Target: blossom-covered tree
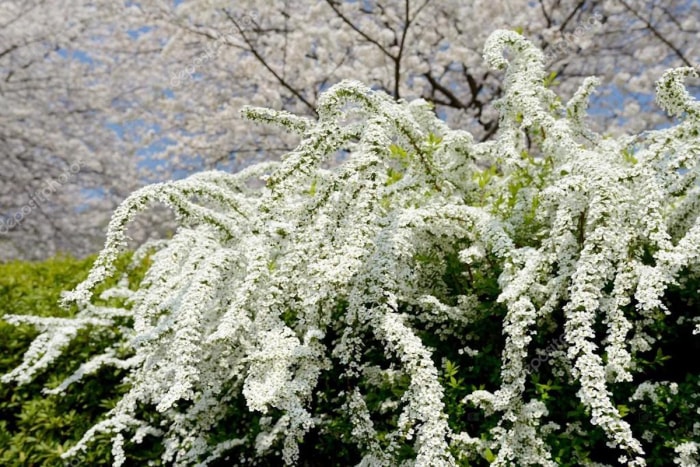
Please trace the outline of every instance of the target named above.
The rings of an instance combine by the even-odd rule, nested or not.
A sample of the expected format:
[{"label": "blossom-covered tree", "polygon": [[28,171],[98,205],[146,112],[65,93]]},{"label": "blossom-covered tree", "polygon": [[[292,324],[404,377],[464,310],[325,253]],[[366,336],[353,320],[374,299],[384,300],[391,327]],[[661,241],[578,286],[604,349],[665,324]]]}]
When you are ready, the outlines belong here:
[{"label": "blossom-covered tree", "polygon": [[[658,105],[680,121],[672,127],[638,135],[605,136],[591,130],[585,121],[588,101],[598,81],[589,77],[566,103],[546,85],[545,54],[520,34],[500,29],[486,41],[485,60],[491,70],[506,70],[495,139],[479,142],[467,131],[450,129],[426,100],[402,101],[352,80],[334,85],[318,98],[317,119],[248,106],[242,112],[250,120],[279,126],[298,135],[300,143],[279,162],[259,163],[234,174],[210,170],[179,181],[155,184],[133,193],[113,214],[105,246],[87,279],[63,299],[79,310],[74,318],[6,317],[12,323],[31,323],[41,331],[19,367],[2,377],[2,383],[26,383],[48,369],[81,328],[106,329],[115,343],[77,368],[74,375],[46,392],[59,395],[102,367],[112,365],[128,371],[126,395],[65,456],[78,456],[100,432],[112,436],[114,465],[123,465],[133,445],[150,436],[163,442],[162,462],[175,465],[207,465],[223,458],[239,464],[300,463],[314,457],[337,463],[367,465],[611,465],[662,465],[672,455],[680,466],[698,464],[700,373],[654,370],[672,340],[698,346],[697,290],[700,285],[700,107],[682,83],[697,72],[689,67],[668,70],[657,83]],[[102,293],[103,298],[125,299],[124,307],[97,306],[93,290],[115,271],[114,260],[127,247],[126,227],[136,214],[156,200],[172,207],[182,225],[172,238],[144,246],[135,256],[135,264],[149,256],[149,272],[135,291],[125,284]],[[342,163],[328,169],[325,163],[342,153]],[[661,422],[640,418],[642,413],[660,414]]]},{"label": "blossom-covered tree", "polygon": [[[627,129],[637,132],[669,123],[651,104],[650,89],[666,68],[698,64],[698,3],[693,1],[610,0],[470,1],[393,0],[380,2],[318,1],[189,0],[176,2],[52,1],[8,0],[0,5],[0,216],[0,260],[19,257],[41,258],[63,249],[80,255],[97,250],[102,241],[107,214],[132,191],[149,182],[167,180],[203,169],[239,169],[254,161],[276,159],[296,146],[298,138],[265,125],[252,126],[238,116],[243,104],[265,106],[316,119],[319,95],[344,79],[357,79],[400,99],[425,98],[451,127],[466,129],[479,141],[490,140],[498,129],[498,114],[492,104],[503,92],[499,73],[485,67],[480,56],[487,33],[500,26],[521,31],[546,53],[547,78],[562,96],[570,98],[586,75],[600,75],[602,84],[594,101],[594,129],[615,134]],[[56,181],[72,164],[82,161],[80,172],[45,197],[41,192],[48,186],[57,187]],[[160,217],[133,231],[135,239],[147,238],[155,226],[167,227]]]}]

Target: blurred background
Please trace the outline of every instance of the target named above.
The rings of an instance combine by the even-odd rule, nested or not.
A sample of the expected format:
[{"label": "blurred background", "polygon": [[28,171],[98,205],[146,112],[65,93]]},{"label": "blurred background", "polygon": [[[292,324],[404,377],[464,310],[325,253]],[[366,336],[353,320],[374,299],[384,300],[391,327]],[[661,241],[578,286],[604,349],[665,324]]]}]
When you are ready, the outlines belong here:
[{"label": "blurred background", "polygon": [[[488,71],[481,55],[487,35],[500,27],[518,31],[545,51],[549,84],[564,100],[571,96],[584,77],[598,75],[603,82],[593,99],[588,123],[603,134],[638,133],[671,123],[654,103],[655,82],[667,68],[700,64],[700,0],[441,0],[296,0],[235,1],[213,0],[138,1],[90,0],[0,0],[0,262],[16,259],[40,260],[62,252],[81,257],[100,250],[112,211],[130,192],[150,183],[182,178],[194,172],[213,169],[233,171],[262,160],[278,159],[299,142],[293,136],[243,120],[238,111],[247,103],[312,116],[320,93],[343,79],[357,79],[403,100],[422,98],[434,103],[436,113],[453,127],[468,130],[479,140],[491,139],[498,129],[498,116],[492,103],[502,94],[502,72]],[[167,210],[156,207],[140,217],[129,230],[134,242],[170,234],[174,225]],[[697,81],[688,88],[697,96]]]}]

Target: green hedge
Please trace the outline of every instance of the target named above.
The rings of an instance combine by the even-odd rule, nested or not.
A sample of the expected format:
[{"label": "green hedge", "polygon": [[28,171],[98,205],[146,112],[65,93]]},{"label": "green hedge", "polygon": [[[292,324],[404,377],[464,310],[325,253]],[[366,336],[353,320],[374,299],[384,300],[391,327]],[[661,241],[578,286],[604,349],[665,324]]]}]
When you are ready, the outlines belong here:
[{"label": "green hedge", "polygon": [[[0,384],[0,465],[9,467],[18,466],[110,465],[111,449],[108,438],[100,439],[84,457],[67,462],[59,458],[75,442],[123,395],[125,387],[121,386],[122,371],[111,368],[106,368],[72,387],[62,396],[45,396],[41,388],[54,386],[70,375],[85,359],[112,341],[108,337],[82,332],[52,369],[27,385]],[[38,263],[16,262],[0,264],[0,317],[9,314],[28,314],[44,316],[72,316],[77,310],[64,310],[57,305],[61,292],[72,288],[85,278],[94,260],[94,256],[80,260],[67,257],[60,257]],[[13,326],[0,319],[0,374],[5,374],[20,364],[24,353],[38,333],[29,325]],[[145,445],[139,454],[135,454],[134,460],[153,457]],[[140,279],[144,270],[138,269],[132,275],[133,286]],[[129,257],[125,256],[119,261],[123,268]]]}]

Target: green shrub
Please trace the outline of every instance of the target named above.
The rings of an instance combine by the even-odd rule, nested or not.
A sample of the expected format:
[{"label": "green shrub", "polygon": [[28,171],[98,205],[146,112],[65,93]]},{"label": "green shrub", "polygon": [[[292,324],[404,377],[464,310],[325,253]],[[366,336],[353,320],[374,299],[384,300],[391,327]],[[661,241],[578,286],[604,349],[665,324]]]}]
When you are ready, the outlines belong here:
[{"label": "green shrub", "polygon": [[[88,428],[93,425],[112,407],[125,391],[122,381],[125,371],[108,367],[60,395],[46,395],[41,391],[45,387],[54,387],[70,375],[85,360],[114,341],[114,335],[86,330],[77,335],[51,369],[43,373],[30,383],[20,386],[0,384],[0,466],[62,466],[68,463],[59,456],[77,442]],[[94,256],[80,260],[67,257],[60,257],[41,262],[13,262],[0,265],[0,317],[11,314],[60,317],[75,316],[76,307],[66,309],[59,307],[61,293],[74,287],[85,278],[94,261]],[[27,324],[13,326],[0,319],[0,374],[7,373],[21,364],[25,352],[39,333],[34,327]],[[93,450],[72,462],[76,465],[109,465],[110,449],[109,439],[105,437],[96,442]],[[133,287],[143,274],[143,268],[138,268],[131,273]],[[123,268],[131,255],[124,255],[118,262],[118,267]],[[116,306],[122,303],[113,299],[102,303]],[[109,286],[116,284],[112,279]]]}]

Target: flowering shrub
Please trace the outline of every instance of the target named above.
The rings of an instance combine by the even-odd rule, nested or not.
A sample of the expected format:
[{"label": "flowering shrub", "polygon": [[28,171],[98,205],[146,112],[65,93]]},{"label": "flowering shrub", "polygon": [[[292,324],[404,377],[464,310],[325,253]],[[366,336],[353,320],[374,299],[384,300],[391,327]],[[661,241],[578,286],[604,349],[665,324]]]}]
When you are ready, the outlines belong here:
[{"label": "flowering shrub", "polygon": [[[271,110],[244,108],[244,114],[255,121],[280,125],[303,136],[300,145],[279,163],[264,163],[235,174],[208,171],[181,181],[152,185],[133,194],[114,213],[105,245],[87,279],[62,299],[82,310],[73,318],[5,317],[12,323],[32,323],[41,331],[20,365],[1,379],[25,384],[50,365],[77,332],[87,326],[120,329],[114,344],[81,365],[72,376],[46,391],[54,395],[108,364],[128,371],[129,391],[64,457],[78,456],[99,433],[111,434],[114,466],[125,463],[129,450],[149,436],[163,441],[162,463],[207,465],[221,459],[242,464],[300,463],[312,458],[364,465],[597,465],[601,462],[660,466],[671,454],[680,466],[698,463],[698,370],[665,364],[667,347],[675,342],[698,349],[697,289],[700,285],[700,165],[700,107],[683,87],[682,79],[696,73],[690,68],[668,71],[657,84],[658,104],[682,121],[672,128],[615,139],[593,133],[583,124],[587,100],[597,81],[589,78],[565,105],[546,85],[542,53],[516,32],[496,31],[486,43],[485,58],[492,69],[506,69],[499,132],[493,141],[476,143],[468,133],[447,128],[423,101],[397,102],[356,82],[343,82],[327,91],[320,101],[318,122]],[[152,201],[166,202],[178,214],[182,226],[172,239],[143,247],[135,259],[151,254],[151,264],[137,291],[120,285],[101,295],[127,299],[126,307],[95,306],[92,291],[114,273],[114,261],[126,246],[125,225]],[[346,158],[337,168],[325,169],[323,163],[340,153]]]}]

